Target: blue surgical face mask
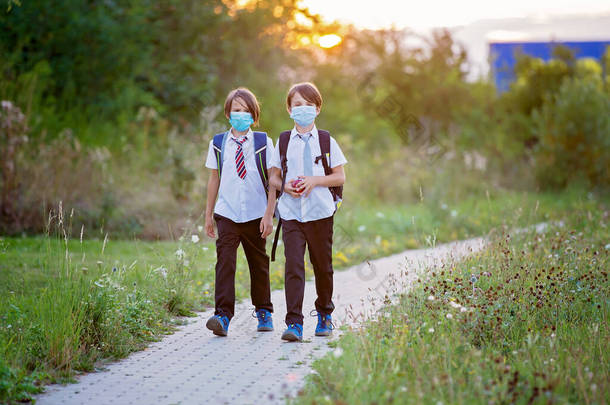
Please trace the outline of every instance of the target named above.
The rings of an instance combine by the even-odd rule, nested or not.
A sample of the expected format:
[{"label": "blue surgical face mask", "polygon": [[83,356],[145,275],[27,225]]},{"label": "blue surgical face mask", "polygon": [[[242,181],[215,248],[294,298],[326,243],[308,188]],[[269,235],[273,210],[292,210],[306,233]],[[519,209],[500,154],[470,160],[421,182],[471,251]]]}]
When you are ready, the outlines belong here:
[{"label": "blue surgical face mask", "polygon": [[231,112],[229,121],[233,128],[241,132],[245,131],[252,125],[254,121],[250,112]]},{"label": "blue surgical face mask", "polygon": [[317,115],[316,106],[310,106],[306,105],[304,106],[298,106],[292,107],[290,116],[299,126],[304,127],[311,125],[314,121]]}]

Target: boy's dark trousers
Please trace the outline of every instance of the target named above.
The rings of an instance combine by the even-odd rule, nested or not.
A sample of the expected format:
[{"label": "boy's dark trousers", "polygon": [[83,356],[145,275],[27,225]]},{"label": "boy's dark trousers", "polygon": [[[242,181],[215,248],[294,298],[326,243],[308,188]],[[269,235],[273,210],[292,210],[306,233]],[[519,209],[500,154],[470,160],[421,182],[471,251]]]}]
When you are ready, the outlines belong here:
[{"label": "boy's dark trousers", "polygon": [[215,315],[224,315],[230,319],[234,316],[235,298],[235,279],[237,250],[240,243],[242,244],[247,260],[250,272],[251,288],[251,298],[256,310],[265,309],[273,312],[270,294],[269,265],[269,257],[266,253],[266,240],[261,237],[260,230],[260,218],[243,223],[236,223],[225,217],[214,213],[214,218],[217,225],[218,235],[216,242],[217,254],[215,292]]},{"label": "boy's dark trousers", "polygon": [[325,314],[331,314],[335,307],[332,301],[333,285],[332,250],[333,216],[322,219],[303,223],[295,220],[282,220],[284,249],[286,261],[285,268],[285,290],[287,309],[286,324],[296,323],[303,324],[302,306],[304,297],[305,277],[304,257],[306,244],[308,248],[310,260],[313,266],[317,296],[315,307],[318,312]]}]

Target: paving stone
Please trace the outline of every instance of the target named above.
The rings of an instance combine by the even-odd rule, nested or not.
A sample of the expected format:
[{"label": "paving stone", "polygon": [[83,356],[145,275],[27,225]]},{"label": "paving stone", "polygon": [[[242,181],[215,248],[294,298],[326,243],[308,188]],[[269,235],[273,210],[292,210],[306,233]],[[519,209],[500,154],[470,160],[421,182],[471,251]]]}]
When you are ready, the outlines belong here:
[{"label": "paving stone", "polygon": [[[328,343],[339,337],[341,331],[337,329],[331,338],[314,337],[316,318],[307,316],[315,301],[315,286],[312,281],[306,283],[304,306],[304,343],[292,343],[281,341],[281,335],[285,327],[283,320],[286,312],[284,290],[272,291],[274,327],[274,332],[256,332],[257,320],[251,316],[252,310],[249,299],[236,306],[236,313],[230,325],[228,337],[216,337],[205,326],[205,322],[213,313],[213,309],[198,314],[174,333],[123,360],[107,365],[106,370],[79,376],[76,384],[47,386],[46,392],[36,397],[38,405],[57,404],[65,405],[144,404],[283,404],[287,396],[295,396],[303,386],[305,376],[310,373],[313,360],[322,356],[330,350]],[[411,250],[388,257],[360,264],[344,271],[335,272],[333,298],[336,308],[333,314],[333,321],[336,326],[349,325],[357,328],[362,322],[375,314],[386,298],[392,300],[393,293],[405,290],[423,269],[439,262],[461,257],[482,248],[485,242],[478,238],[438,246],[430,249]]]}]

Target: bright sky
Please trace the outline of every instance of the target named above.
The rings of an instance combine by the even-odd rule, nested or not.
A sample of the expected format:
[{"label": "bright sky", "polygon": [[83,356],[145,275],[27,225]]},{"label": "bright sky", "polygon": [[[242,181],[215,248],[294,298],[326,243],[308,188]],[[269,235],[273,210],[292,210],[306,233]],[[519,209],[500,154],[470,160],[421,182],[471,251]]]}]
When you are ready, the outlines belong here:
[{"label": "bright sky", "polygon": [[415,1],[380,0],[366,1],[342,0],[302,0],[301,4],[308,7],[312,12],[320,14],[326,19],[350,23],[363,28],[377,28],[395,26],[399,28],[405,27],[418,28],[430,28],[442,26],[454,26],[467,24],[480,19],[520,17],[533,17],[544,19],[551,16],[575,14],[605,14],[610,13],[610,2],[606,0],[521,0],[485,1],[476,0],[450,1],[431,0]]}]

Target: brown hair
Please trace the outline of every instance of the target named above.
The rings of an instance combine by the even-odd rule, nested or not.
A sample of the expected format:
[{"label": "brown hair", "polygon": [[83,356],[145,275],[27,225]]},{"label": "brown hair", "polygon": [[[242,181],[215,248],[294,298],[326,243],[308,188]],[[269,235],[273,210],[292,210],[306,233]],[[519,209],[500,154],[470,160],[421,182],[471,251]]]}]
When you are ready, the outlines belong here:
[{"label": "brown hair", "polygon": [[225,116],[230,117],[230,114],[233,100],[237,98],[242,99],[245,103],[249,112],[250,112],[254,121],[254,125],[258,125],[259,118],[260,114],[260,107],[255,95],[248,89],[244,87],[240,87],[231,91],[228,95],[225,101],[224,106],[224,110]]},{"label": "brown hair", "polygon": [[321,107],[323,102],[321,94],[317,87],[313,83],[309,82],[304,82],[293,85],[288,92],[286,102],[288,108],[291,108],[291,103],[294,96],[297,92],[307,101],[315,104],[319,108]]}]

